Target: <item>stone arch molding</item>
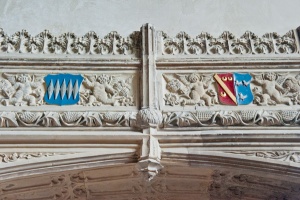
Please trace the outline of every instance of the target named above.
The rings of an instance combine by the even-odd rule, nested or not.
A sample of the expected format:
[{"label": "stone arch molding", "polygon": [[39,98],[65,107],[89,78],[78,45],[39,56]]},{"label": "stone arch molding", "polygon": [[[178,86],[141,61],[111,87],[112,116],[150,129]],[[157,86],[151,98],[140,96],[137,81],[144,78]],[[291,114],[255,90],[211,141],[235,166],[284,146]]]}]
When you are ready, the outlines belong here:
[{"label": "stone arch molding", "polygon": [[[139,177],[144,184],[150,184],[168,179],[161,180],[173,166],[180,166],[175,170],[180,180],[180,171],[203,167],[205,172],[210,164],[215,167],[206,187],[215,193],[206,197],[214,199],[220,191],[237,194],[236,198],[255,198],[243,190],[243,185],[236,182],[247,182],[247,189],[255,181],[260,184],[270,182],[281,184],[290,179],[291,196],[300,182],[295,179],[299,174],[300,151],[299,140],[300,109],[299,29],[291,30],[282,36],[276,33],[268,33],[260,37],[248,31],[239,38],[228,32],[224,32],[218,38],[204,32],[193,38],[183,31],[172,37],[161,31],[156,31],[152,25],[144,24],[139,31],[134,32],[127,37],[122,37],[116,32],[111,32],[102,38],[92,31],[80,37],[70,32],[55,36],[47,30],[33,37],[25,30],[9,35],[1,29],[0,34],[0,165],[1,170],[0,175],[3,199],[20,199],[8,192],[6,182],[34,177],[58,175],[59,171],[80,173],[92,169],[107,169],[114,166],[133,167],[131,171]],[[248,82],[234,82],[248,87],[253,99],[246,105],[226,105],[221,100],[223,92],[215,75],[228,74],[228,80],[236,74],[248,74],[253,78]],[[50,84],[45,81],[45,76],[58,74],[81,75],[84,79],[79,89],[64,82]],[[78,95],[78,102],[73,105],[57,105],[45,101],[45,95],[61,96]],[[237,178],[229,178],[234,184],[225,189],[218,186],[224,183],[222,169]],[[75,194],[89,195],[93,189],[85,190],[81,184]],[[278,192],[262,198],[276,197],[283,198],[286,193]],[[236,92],[235,97],[237,101],[247,97]],[[54,188],[62,179],[51,180],[51,184]],[[75,199],[61,195],[51,199]],[[266,178],[277,173],[282,175],[271,180]],[[232,172],[237,169],[243,171],[240,175]],[[144,199],[159,198],[145,195]],[[168,189],[160,189],[163,194]]]}]

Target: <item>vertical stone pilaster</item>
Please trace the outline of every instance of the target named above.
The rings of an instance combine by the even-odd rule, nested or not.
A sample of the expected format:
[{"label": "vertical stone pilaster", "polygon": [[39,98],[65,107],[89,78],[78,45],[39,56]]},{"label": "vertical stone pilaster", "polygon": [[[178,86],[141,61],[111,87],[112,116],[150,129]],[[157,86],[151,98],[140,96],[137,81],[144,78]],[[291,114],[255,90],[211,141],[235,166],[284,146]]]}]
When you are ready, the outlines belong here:
[{"label": "vertical stone pilaster", "polygon": [[155,54],[156,56],[155,47],[155,31],[154,27],[150,24],[146,24],[141,27],[142,39],[142,81],[141,79],[142,87],[142,109],[148,108],[153,109],[157,109],[158,101],[157,97],[156,82],[156,75]]},{"label": "vertical stone pilaster", "polygon": [[162,167],[160,163],[160,149],[158,141],[153,135],[157,132],[157,127],[161,124],[162,120],[162,115],[158,108],[158,98],[157,91],[156,70],[155,60],[156,52],[156,43],[155,30],[153,26],[149,24],[146,24],[141,27],[142,39],[142,72],[141,81],[142,85],[141,90],[142,98],[141,110],[138,112],[137,121],[139,125],[142,129],[144,134],[148,136],[143,139],[140,155],[140,159],[138,164],[138,168],[141,172],[145,173],[146,179],[151,180],[158,172]]}]

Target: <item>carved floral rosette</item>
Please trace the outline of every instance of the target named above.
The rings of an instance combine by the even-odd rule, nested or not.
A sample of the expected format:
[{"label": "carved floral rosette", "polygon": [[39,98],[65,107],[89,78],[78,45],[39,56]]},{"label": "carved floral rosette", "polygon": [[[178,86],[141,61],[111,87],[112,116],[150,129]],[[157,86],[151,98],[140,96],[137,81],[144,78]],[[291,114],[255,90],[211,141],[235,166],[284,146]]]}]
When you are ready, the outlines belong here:
[{"label": "carved floral rosette", "polygon": [[163,32],[159,32],[161,43],[161,47],[160,45],[162,55],[249,55],[272,54],[294,54],[298,53],[298,48],[296,44],[296,35],[293,29],[282,36],[276,33],[267,33],[260,37],[249,31],[247,31],[240,37],[236,37],[231,33],[227,31],[223,32],[220,36],[216,38],[209,34],[210,33],[203,32],[194,38],[193,38],[184,32],[180,32],[173,38],[169,36]]}]

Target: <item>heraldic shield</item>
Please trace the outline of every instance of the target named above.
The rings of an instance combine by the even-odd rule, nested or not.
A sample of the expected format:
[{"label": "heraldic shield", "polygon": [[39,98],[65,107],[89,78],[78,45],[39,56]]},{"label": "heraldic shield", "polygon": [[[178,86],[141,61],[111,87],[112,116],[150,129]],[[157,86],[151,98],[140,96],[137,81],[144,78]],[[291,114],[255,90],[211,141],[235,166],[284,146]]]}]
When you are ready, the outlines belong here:
[{"label": "heraldic shield", "polygon": [[46,92],[44,98],[45,102],[49,104],[66,105],[70,105],[78,103],[80,97],[79,92],[81,84],[84,78],[80,75],[64,74],[58,74],[56,75],[47,75],[44,79],[46,83]]},{"label": "heraldic shield", "polygon": [[253,100],[253,95],[251,90],[250,85],[252,79],[251,75],[247,73],[243,74],[239,73],[227,73],[225,74],[215,74],[214,77],[218,84],[218,93],[219,99],[222,104],[231,105],[245,105],[250,104]]}]

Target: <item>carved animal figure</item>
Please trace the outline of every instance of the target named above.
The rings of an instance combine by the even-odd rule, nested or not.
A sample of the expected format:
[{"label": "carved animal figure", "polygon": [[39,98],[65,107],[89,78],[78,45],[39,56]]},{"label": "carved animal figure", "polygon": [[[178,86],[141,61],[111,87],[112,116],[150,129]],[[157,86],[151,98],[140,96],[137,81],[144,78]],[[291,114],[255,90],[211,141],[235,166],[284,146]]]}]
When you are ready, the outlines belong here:
[{"label": "carved animal figure", "polygon": [[283,95],[287,92],[280,84],[285,80],[285,77],[281,75],[276,74],[272,72],[268,72],[268,73],[257,75],[258,74],[254,74],[255,79],[252,81],[256,84],[262,87],[262,93],[265,94],[269,95],[272,100],[279,104],[281,103],[284,104],[290,105],[292,104],[291,99]]},{"label": "carved animal figure", "polygon": [[[37,79],[37,81],[34,81],[33,78],[28,75],[29,74],[12,75],[4,73],[3,75],[11,84],[10,88],[6,88],[6,91],[9,91],[7,95],[8,99],[3,99],[2,102],[6,105],[12,104],[15,105],[21,105],[25,101],[28,105],[33,106],[37,105],[37,103],[36,98],[39,97],[39,101],[42,98],[41,95],[42,94],[40,86],[42,86],[42,81],[41,79]],[[13,91],[15,92],[10,92]]]},{"label": "carved animal figure", "polygon": [[109,84],[111,81],[111,77],[107,75],[103,74],[98,77],[89,77],[84,79],[84,83],[86,87],[92,90],[92,94],[89,96],[88,105],[94,105],[92,104],[98,101],[104,104],[109,105],[115,105],[113,104],[117,103],[117,99],[115,96],[118,92]]}]

